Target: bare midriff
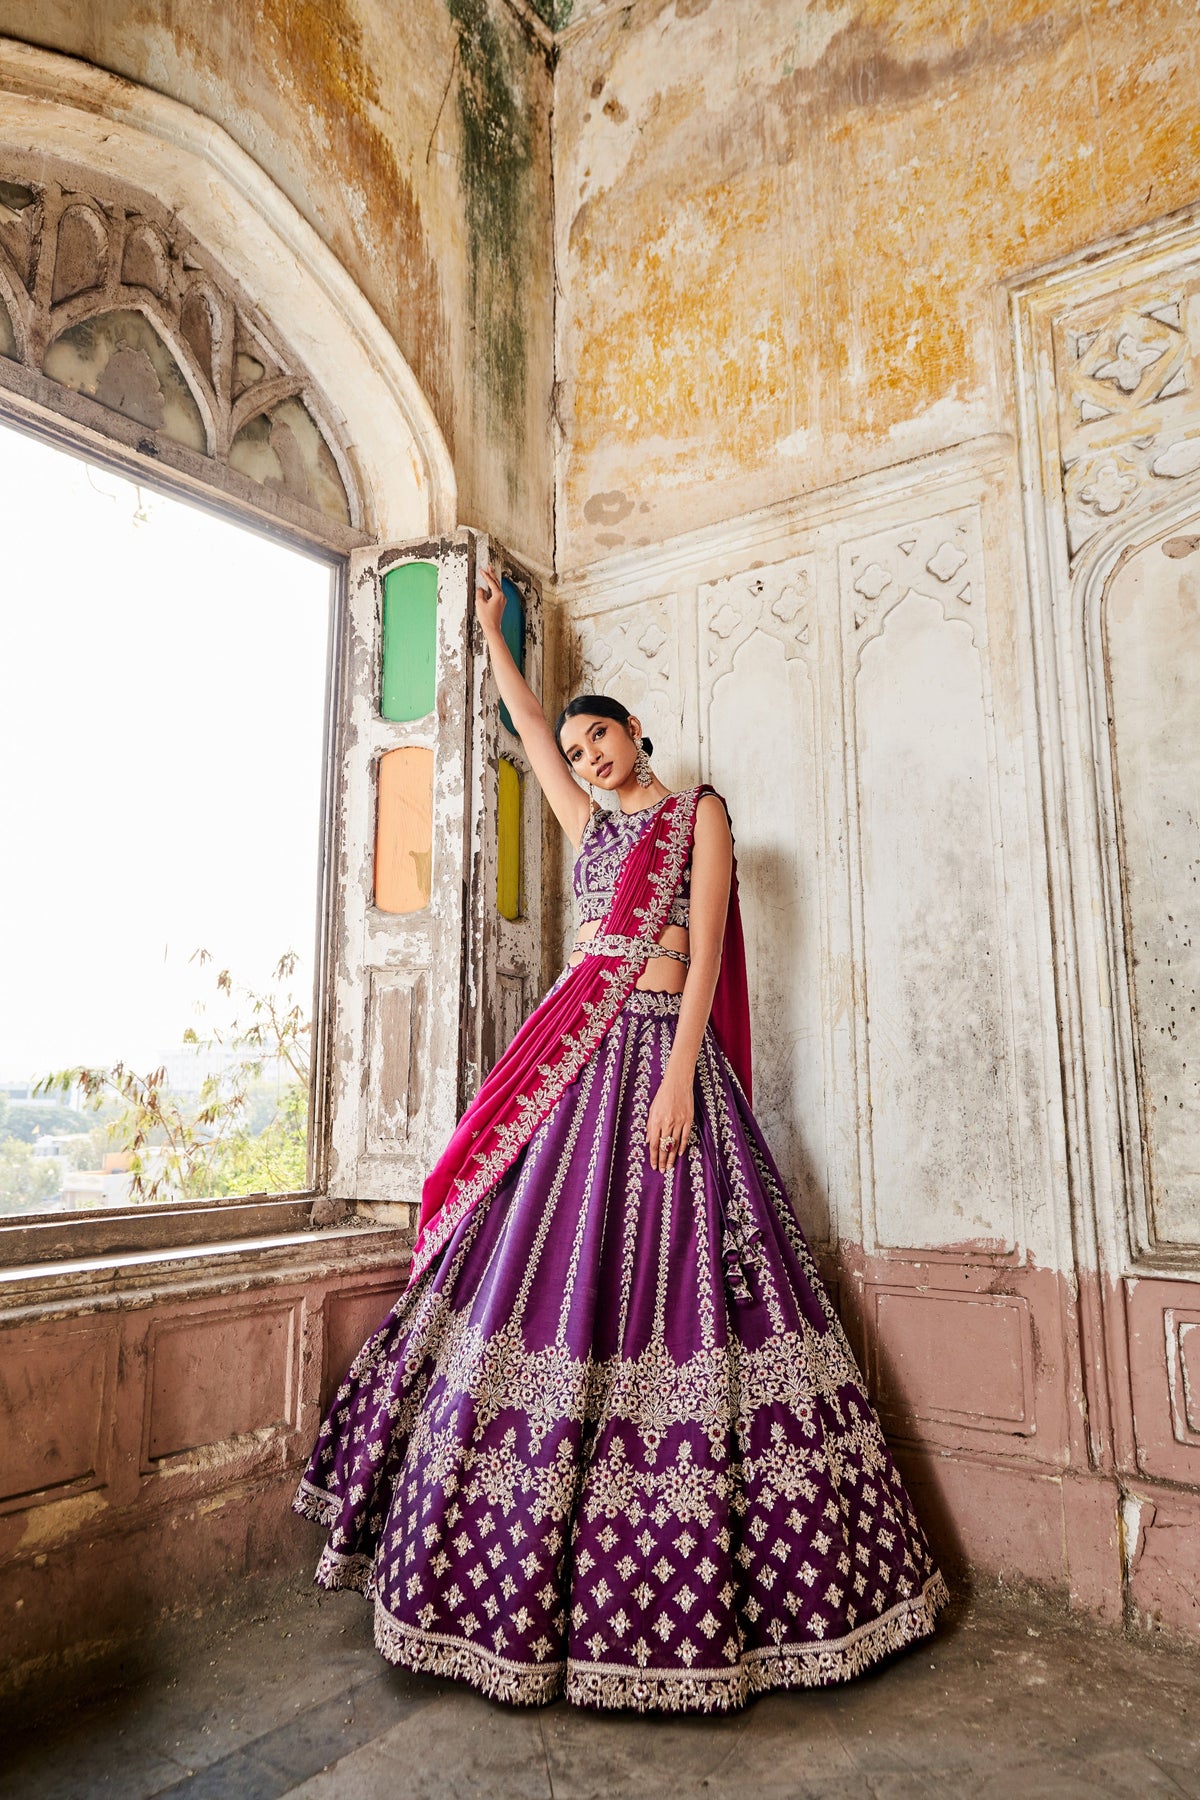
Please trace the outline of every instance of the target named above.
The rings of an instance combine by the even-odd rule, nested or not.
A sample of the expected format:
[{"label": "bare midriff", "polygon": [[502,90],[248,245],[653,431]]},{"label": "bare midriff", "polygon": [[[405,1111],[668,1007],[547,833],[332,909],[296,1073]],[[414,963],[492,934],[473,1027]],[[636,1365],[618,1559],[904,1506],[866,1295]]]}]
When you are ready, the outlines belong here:
[{"label": "bare midriff", "polygon": [[[636,988],[675,993],[682,992],[688,971],[686,966],[670,958],[650,957],[635,984]],[[687,928],[677,925],[667,925],[655,941],[667,948],[687,952],[689,948],[689,934]],[[577,933],[577,939],[582,941],[595,937],[603,921],[591,920],[583,923]],[[575,966],[585,959],[582,952],[575,952],[568,959],[569,966]]]}]

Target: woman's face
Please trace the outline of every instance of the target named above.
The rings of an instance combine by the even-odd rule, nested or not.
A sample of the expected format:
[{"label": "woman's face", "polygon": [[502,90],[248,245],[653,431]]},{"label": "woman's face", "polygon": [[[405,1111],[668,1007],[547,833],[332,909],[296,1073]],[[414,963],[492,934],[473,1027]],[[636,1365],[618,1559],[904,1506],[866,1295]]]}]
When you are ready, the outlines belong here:
[{"label": "woman's face", "polygon": [[631,719],[628,726],[601,715],[579,714],[568,719],[563,727],[560,741],[569,765],[576,775],[599,788],[617,789],[630,778],[637,752],[636,744],[630,731],[637,731],[637,720]]}]

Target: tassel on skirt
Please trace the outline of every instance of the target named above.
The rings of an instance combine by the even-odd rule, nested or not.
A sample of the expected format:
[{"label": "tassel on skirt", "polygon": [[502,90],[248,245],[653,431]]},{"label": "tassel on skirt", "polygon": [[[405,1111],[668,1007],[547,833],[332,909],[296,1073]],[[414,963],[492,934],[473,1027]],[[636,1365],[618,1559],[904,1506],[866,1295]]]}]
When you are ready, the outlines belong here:
[{"label": "tassel on skirt", "polygon": [[758,1123],[709,1026],[697,1060],[693,1136],[674,1170],[663,1175],[648,1164],[646,1119],[671,1049],[681,997],[635,988],[594,1054],[506,1174],[361,1349],[328,1414],[293,1506],[329,1529],[316,1581],[359,1590],[373,1602],[376,1645],[391,1662],[464,1680],[502,1700],[676,1711],[728,1709],[769,1688],[842,1682],[930,1632],[948,1596]]}]

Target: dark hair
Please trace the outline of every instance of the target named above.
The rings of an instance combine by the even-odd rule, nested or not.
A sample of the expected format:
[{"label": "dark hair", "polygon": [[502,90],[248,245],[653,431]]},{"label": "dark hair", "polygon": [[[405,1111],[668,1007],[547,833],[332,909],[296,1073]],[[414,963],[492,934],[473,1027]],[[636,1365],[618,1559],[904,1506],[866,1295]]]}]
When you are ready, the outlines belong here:
[{"label": "dark hair", "polygon": [[[560,714],[555,726],[555,737],[561,753],[567,761],[561,745],[561,730],[568,719],[582,714],[600,716],[614,720],[623,725],[627,725],[631,715],[622,703],[606,695],[594,694],[581,694],[571,700]],[[652,754],[653,746],[649,737],[643,734],[642,745],[647,755]]]}]

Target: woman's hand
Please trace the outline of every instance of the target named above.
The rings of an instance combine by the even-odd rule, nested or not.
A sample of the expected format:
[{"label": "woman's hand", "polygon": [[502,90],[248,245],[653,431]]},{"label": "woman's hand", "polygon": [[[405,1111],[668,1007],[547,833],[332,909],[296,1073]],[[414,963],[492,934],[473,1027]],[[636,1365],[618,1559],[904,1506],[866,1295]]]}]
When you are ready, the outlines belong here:
[{"label": "woman's hand", "polygon": [[692,1130],[694,1111],[693,1085],[668,1069],[651,1104],[647,1126],[647,1145],[651,1166],[664,1173],[674,1168],[676,1159],[686,1147]]},{"label": "woman's hand", "polygon": [[482,566],[478,572],[480,583],[476,591],[476,606],[485,634],[499,633],[506,600],[500,580],[490,566]]}]

